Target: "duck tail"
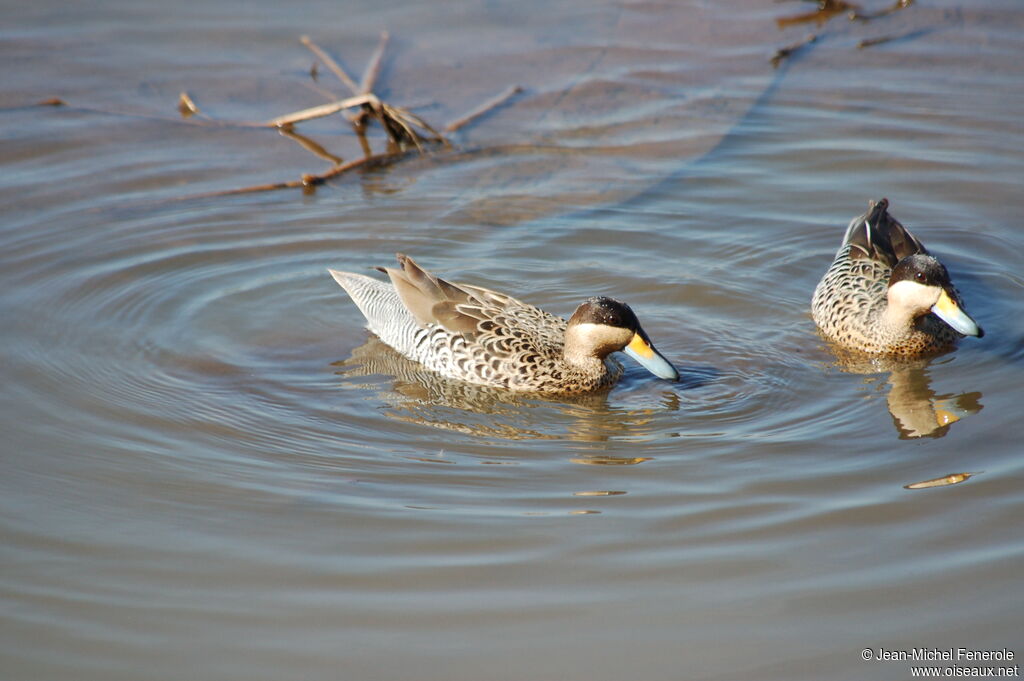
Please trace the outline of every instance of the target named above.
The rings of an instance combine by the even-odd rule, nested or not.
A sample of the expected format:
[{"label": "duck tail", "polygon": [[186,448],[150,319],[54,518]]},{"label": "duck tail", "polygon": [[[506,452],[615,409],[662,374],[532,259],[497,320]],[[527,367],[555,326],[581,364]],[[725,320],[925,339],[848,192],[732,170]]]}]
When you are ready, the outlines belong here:
[{"label": "duck tail", "polygon": [[379,336],[384,337],[388,328],[397,321],[408,318],[409,314],[395,290],[391,284],[365,275],[329,269],[329,272],[335,280],[348,294],[360,310],[365,318],[369,329]]}]

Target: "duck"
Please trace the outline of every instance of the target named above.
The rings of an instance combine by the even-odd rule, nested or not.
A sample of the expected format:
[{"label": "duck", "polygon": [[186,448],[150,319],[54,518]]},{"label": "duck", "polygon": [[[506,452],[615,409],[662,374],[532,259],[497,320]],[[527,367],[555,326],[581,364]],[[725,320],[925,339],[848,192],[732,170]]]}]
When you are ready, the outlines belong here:
[{"label": "duck", "polygon": [[568,321],[508,295],[477,286],[449,282],[419,267],[409,256],[398,253],[398,267],[376,267],[388,276],[388,282],[367,275],[328,269],[336,282],[345,290],[366,319],[367,328],[401,354],[446,377],[478,384],[524,392],[577,394],[592,392],[613,386],[623,373],[623,366],[609,355],[621,350],[658,377],[672,382],[680,378],[677,369],[655,348],[629,305],[609,297],[591,297],[579,305]]},{"label": "duck", "polygon": [[812,300],[812,316],[823,337],[842,347],[876,355],[899,356],[918,356],[948,351],[966,336],[983,337],[984,331],[964,310],[964,305],[944,265],[926,249],[922,242],[888,212],[889,202],[884,198],[870,202],[868,211],[850,222],[833,262],[815,288]]}]

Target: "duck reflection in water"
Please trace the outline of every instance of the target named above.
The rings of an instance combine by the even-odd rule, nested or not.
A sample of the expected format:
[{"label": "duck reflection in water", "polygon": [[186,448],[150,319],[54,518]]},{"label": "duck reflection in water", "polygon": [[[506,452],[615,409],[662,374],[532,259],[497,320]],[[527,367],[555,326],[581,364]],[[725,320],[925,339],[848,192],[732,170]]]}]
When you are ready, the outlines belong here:
[{"label": "duck reflection in water", "polygon": [[887,405],[900,439],[911,439],[925,437],[942,438],[954,423],[967,416],[978,413],[983,407],[980,392],[964,392],[956,394],[937,394],[931,387],[930,365],[935,358],[920,358],[912,360],[892,358],[867,358],[837,351],[839,369],[848,373],[876,376],[865,379],[867,383],[881,380],[881,375],[888,374],[885,381],[888,386]]},{"label": "duck reflection in water", "polygon": [[[678,391],[697,388],[714,381],[718,374],[710,367],[688,367],[684,378],[668,389],[645,380],[631,381],[628,375],[615,394],[627,394],[629,410],[610,405],[608,391],[546,397],[539,394],[527,394],[448,379],[403,356],[371,333],[366,342],[353,350],[350,358],[333,363],[337,375],[345,377],[346,387],[375,390],[379,399],[390,405],[389,418],[472,435],[510,440],[546,439],[597,442],[619,439],[641,440],[654,437],[653,432],[660,429],[658,415],[680,410],[683,404]],[[382,389],[380,381],[357,381],[374,376],[390,377],[392,382]],[[666,434],[659,431],[657,438]]]}]

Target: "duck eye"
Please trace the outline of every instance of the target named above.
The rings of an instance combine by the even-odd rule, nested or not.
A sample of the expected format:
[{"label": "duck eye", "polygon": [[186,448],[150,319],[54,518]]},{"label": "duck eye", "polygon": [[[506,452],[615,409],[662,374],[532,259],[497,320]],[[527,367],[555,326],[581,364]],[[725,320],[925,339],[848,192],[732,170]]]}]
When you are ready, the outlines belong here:
[{"label": "duck eye", "polygon": [[922,272],[916,272],[914,276],[915,276],[915,280],[919,282],[924,282],[926,278],[925,274]]}]

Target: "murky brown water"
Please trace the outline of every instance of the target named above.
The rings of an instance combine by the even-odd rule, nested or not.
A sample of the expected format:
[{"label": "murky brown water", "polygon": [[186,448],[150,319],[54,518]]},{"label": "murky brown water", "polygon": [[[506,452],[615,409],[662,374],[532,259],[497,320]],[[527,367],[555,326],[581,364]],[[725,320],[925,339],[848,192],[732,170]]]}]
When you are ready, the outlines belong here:
[{"label": "murky brown water", "polygon": [[[775,25],[809,5],[771,2],[356,3],[104,3],[102,8],[44,2],[8,8],[2,36],[0,286],[2,411],[0,677],[12,679],[760,679],[908,679],[910,662],[862,662],[863,648],[1008,648],[1023,655],[1020,575],[1024,548],[1020,415],[1024,367],[1022,183],[1024,176],[1024,8],[1014,0],[984,3],[927,2],[864,25],[839,16],[823,27]],[[513,397],[438,381],[367,336],[356,310],[325,271],[388,264],[399,249],[441,274],[506,291],[565,316],[586,295],[610,294],[631,302],[661,350],[683,370],[680,384],[664,384],[634,365],[610,394],[565,402]],[[812,329],[808,301],[850,218],[879,197],[944,260],[986,336],[942,357],[894,366],[839,367]],[[326,101],[309,80],[310,55],[297,40],[308,33],[359,75],[385,27],[392,37],[378,93],[441,124],[516,83],[526,91],[455,137],[459,149],[341,178],[309,196],[293,191],[180,201],[184,197],[323,172],[327,164],[271,130],[174,123],[181,90],[218,120],[262,120]],[[358,159],[359,147],[346,125],[330,119],[299,127],[339,156]],[[774,71],[768,57],[815,29],[821,37]],[[976,473],[957,484],[908,489],[903,486],[961,472]],[[72,104],[62,109],[24,106],[55,95]],[[316,86],[345,94],[322,66]],[[892,35],[901,39],[861,50],[858,41]]]}]

